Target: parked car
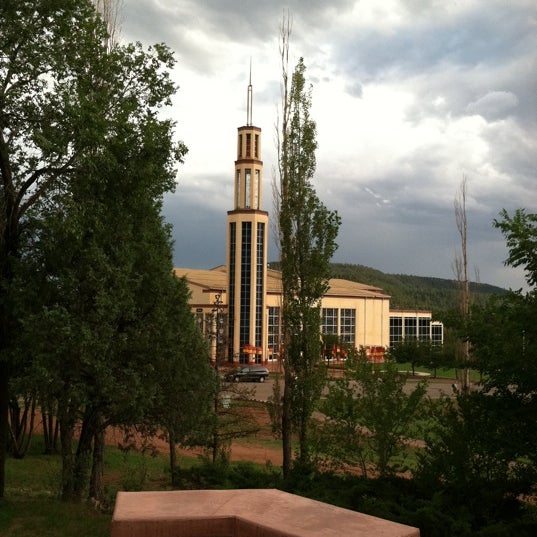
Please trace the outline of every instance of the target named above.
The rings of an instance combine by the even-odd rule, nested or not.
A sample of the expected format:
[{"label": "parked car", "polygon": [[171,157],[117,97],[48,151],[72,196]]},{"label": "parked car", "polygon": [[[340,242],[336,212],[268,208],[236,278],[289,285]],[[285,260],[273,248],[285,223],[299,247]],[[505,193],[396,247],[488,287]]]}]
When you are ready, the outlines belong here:
[{"label": "parked car", "polygon": [[231,381],[238,382],[242,381],[261,382],[265,382],[269,375],[269,371],[266,367],[258,366],[242,366],[244,367],[239,367],[229,372],[225,377],[226,380]]}]

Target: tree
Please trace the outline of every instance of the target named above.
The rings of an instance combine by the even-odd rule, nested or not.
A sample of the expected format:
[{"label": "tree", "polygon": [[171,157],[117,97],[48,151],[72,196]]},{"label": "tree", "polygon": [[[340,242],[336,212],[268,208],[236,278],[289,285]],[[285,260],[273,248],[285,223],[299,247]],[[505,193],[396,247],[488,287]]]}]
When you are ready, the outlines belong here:
[{"label": "tree", "polygon": [[282,418],[283,452],[283,469],[286,474],[291,470],[291,430],[294,422],[299,438],[299,461],[305,464],[309,459],[309,422],[323,385],[323,370],[321,366],[320,321],[320,301],[327,289],[330,269],[329,262],[336,248],[335,241],[340,223],[338,213],[327,210],[315,193],[312,181],[316,165],[315,154],[316,146],[316,125],[310,115],[311,101],[311,87],[306,86],[304,61],[300,59],[293,73],[289,88],[288,62],[290,23],[288,18],[281,25],[282,90],[282,117],[278,136],[279,182],[277,195],[279,240],[281,260],[283,296],[282,305],[284,386]]},{"label": "tree", "polygon": [[494,226],[502,231],[506,239],[506,243],[509,250],[509,255],[505,263],[510,266],[515,267],[524,267],[527,284],[534,289],[537,285],[537,213],[527,213],[525,209],[517,209],[511,218],[504,208],[500,213],[501,219],[494,221]]},{"label": "tree", "polygon": [[486,304],[473,306],[467,331],[476,367],[484,375],[481,391],[469,393],[461,392],[455,402],[446,400],[434,415],[435,425],[428,439],[426,452],[420,464],[420,475],[432,490],[441,486],[445,498],[462,499],[465,509],[470,509],[474,516],[492,520],[505,509],[516,510],[520,504],[520,496],[531,491],[537,480],[537,428],[535,424],[537,408],[537,307],[535,249],[537,234],[537,216],[520,209],[511,218],[505,210],[501,212],[501,219],[493,223],[506,235],[509,254],[506,265],[524,266],[530,290],[524,294],[521,290],[492,298]]},{"label": "tree", "polygon": [[[459,286],[460,298],[459,302],[460,316],[463,325],[466,330],[470,315],[470,290],[468,270],[467,237],[467,213],[466,208],[467,186],[467,180],[465,176],[460,185],[459,192],[454,202],[454,206],[457,229],[459,233],[461,241],[461,252],[455,256],[455,270],[457,282]],[[466,333],[464,333],[462,341],[461,360],[463,367],[462,390],[467,392],[470,388],[470,370],[469,366],[470,356],[470,345]]]},{"label": "tree", "polygon": [[[2,182],[0,209],[0,496],[3,492],[10,380],[24,367],[39,372],[57,398],[64,458],[64,497],[79,496],[86,483],[92,443],[108,424],[133,418],[133,409],[140,410],[144,398],[141,381],[151,347],[148,329],[162,276],[171,270],[170,236],[159,215],[164,191],[174,188],[175,166],[186,150],[172,141],[173,123],[156,118],[159,109],[168,103],[175,87],[167,74],[174,61],[167,47],[159,45],[146,52],[138,45],[110,46],[105,28],[90,1],[6,1],[0,5],[0,18],[4,30],[0,39],[0,167]],[[26,287],[21,285],[26,265],[36,267],[36,278],[44,283],[40,309],[24,310]],[[17,350],[21,334],[30,334],[31,319],[36,320],[32,360],[22,361]],[[76,454],[72,452],[73,426],[79,418],[83,423]]]},{"label": "tree", "polygon": [[392,463],[394,457],[401,452],[404,442],[404,438],[421,408],[422,401],[426,393],[426,381],[420,381],[408,396],[403,390],[407,377],[398,373],[395,363],[388,361],[382,365],[382,369],[368,360],[364,353],[352,353],[346,362],[344,378],[333,380],[330,384],[329,391],[320,409],[326,415],[326,421],[321,425],[323,450],[331,460],[360,467],[363,475],[367,476],[371,464],[382,477],[396,470]]},{"label": "tree", "polygon": [[401,341],[392,346],[389,350],[389,357],[396,362],[401,364],[410,363],[412,368],[412,375],[415,376],[415,366],[421,366],[430,367],[434,360],[433,356],[435,349],[429,340],[421,340],[408,338]]},{"label": "tree", "polygon": [[192,313],[188,301],[189,296],[188,285],[185,279],[177,280],[170,272],[167,292],[160,309],[159,322],[154,325],[160,334],[155,334],[152,356],[154,365],[153,380],[156,386],[156,393],[149,408],[145,414],[145,427],[151,435],[158,433],[158,427],[163,431],[168,442],[169,448],[172,485],[176,484],[177,470],[176,445],[204,445],[212,430],[213,418],[211,404],[216,392],[218,380],[210,363],[210,357],[206,342]]},{"label": "tree", "polygon": [[501,230],[506,238],[509,254],[505,263],[509,266],[523,267],[529,290],[525,292],[518,290],[492,299],[483,306],[473,308],[469,334],[476,360],[476,367],[484,374],[483,390],[490,397],[501,400],[516,413],[515,421],[517,428],[509,436],[512,442],[516,442],[520,453],[525,453],[537,465],[537,429],[534,418],[537,412],[537,249],[537,214],[527,212],[523,209],[518,209],[512,217],[504,210],[500,214],[501,218],[494,221],[494,226]]},{"label": "tree", "polygon": [[75,156],[74,131],[88,132],[86,128],[72,116],[71,102],[75,94],[76,72],[80,74],[89,51],[84,44],[89,35],[93,36],[97,28],[88,3],[71,1],[59,6],[55,3],[6,0],[0,4],[0,20],[3,28],[0,40],[0,164],[1,181],[0,212],[0,498],[4,494],[5,479],[4,469],[7,444],[9,393],[9,382],[19,365],[12,353],[18,326],[18,318],[14,313],[15,291],[13,285],[22,243],[29,231],[29,210],[40,204],[44,196],[49,193],[72,168]]}]

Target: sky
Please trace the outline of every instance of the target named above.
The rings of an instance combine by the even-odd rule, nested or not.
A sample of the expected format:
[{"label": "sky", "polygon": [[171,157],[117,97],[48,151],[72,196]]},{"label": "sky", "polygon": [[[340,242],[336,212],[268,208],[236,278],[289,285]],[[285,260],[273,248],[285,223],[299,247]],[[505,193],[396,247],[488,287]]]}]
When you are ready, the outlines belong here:
[{"label": "sky", "polygon": [[[122,41],[140,41],[145,45],[164,42],[174,51],[177,62],[172,75],[179,88],[168,113],[177,123],[176,134],[189,148],[184,164],[178,168],[176,192],[166,196],[163,213],[173,228],[175,266],[207,269],[225,263],[227,210],[232,210],[237,128],[246,124],[246,100],[250,66],[253,88],[253,124],[263,129],[263,209],[273,213],[272,184],[277,163],[275,142],[280,95],[279,29],[285,12],[293,19],[290,46],[291,69],[303,57],[313,97],[312,115],[317,125],[317,167],[313,182],[318,196],[330,210],[337,210],[342,220],[334,262],[363,264],[385,272],[454,279],[454,259],[461,246],[454,215],[454,202],[464,177],[467,182],[468,257],[471,279],[515,290],[526,286],[522,270],[503,266],[508,253],[501,232],[492,225],[502,209],[537,212],[537,4],[532,0],[329,0],[122,0],[121,31]],[[277,260],[276,240],[270,237],[269,260]]]}]

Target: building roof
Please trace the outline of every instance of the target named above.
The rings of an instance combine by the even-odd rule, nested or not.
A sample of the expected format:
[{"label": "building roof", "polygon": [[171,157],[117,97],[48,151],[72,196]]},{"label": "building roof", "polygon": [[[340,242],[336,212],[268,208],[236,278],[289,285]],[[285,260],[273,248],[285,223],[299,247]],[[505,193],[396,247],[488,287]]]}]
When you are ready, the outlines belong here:
[{"label": "building roof", "polygon": [[218,291],[222,290],[226,291],[228,283],[227,278],[227,271],[225,266],[222,265],[209,270],[203,269],[179,268],[174,268],[173,271],[175,276],[179,278],[184,276],[190,284],[195,284],[208,290],[214,290]]},{"label": "building roof", "polygon": [[[186,277],[190,284],[197,285],[206,289],[218,291],[222,290],[226,291],[228,283],[227,276],[227,271],[226,266],[222,265],[208,270],[204,269],[174,268],[174,274],[178,277]],[[367,284],[341,279],[329,279],[329,288],[325,296],[330,297],[355,297],[378,298],[389,298],[389,295],[383,293],[382,289]],[[267,286],[266,291],[270,294],[281,294],[282,290],[282,283],[281,272],[273,269],[267,269]]]}]

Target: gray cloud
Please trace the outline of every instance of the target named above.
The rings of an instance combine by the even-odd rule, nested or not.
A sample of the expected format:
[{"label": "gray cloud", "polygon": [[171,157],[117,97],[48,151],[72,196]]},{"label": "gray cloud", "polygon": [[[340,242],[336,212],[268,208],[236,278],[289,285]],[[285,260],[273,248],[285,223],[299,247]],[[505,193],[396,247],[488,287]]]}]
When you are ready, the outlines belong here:
[{"label": "gray cloud", "polygon": [[[528,0],[489,0],[484,7],[479,3],[451,3],[438,0],[404,0],[394,3],[398,24],[387,29],[382,20],[352,23],[352,10],[359,0],[297,0],[272,2],[221,0],[159,0],[124,0],[124,37],[151,43],[164,41],[175,51],[179,60],[176,78],[190,89],[195,82],[214,88],[214,101],[221,100],[222,115],[204,113],[204,102],[180,102],[183,107],[201,109],[196,124],[181,124],[181,135],[188,141],[189,130],[203,130],[206,136],[194,138],[185,170],[193,160],[198,164],[181,175],[177,193],[166,198],[164,213],[174,227],[176,265],[210,268],[225,261],[225,218],[232,201],[233,144],[230,149],[229,164],[219,173],[203,169],[206,146],[217,152],[222,142],[211,138],[212,125],[229,120],[227,108],[240,109],[244,87],[244,71],[237,67],[237,55],[253,56],[255,118],[263,121],[265,172],[265,208],[271,211],[271,201],[266,197],[275,155],[271,147],[279,93],[278,69],[271,62],[277,55],[278,28],[284,9],[289,9],[294,21],[292,48],[297,55],[304,55],[314,87],[314,107],[317,84],[324,92],[333,91],[331,116],[340,122],[326,138],[351,137],[363,162],[349,154],[335,157],[320,144],[315,184],[321,198],[329,208],[337,208],[343,219],[335,260],[361,263],[391,272],[453,277],[451,265],[458,244],[452,204],[458,183],[464,174],[469,178],[470,263],[479,265],[482,281],[515,287],[520,274],[501,265],[507,255],[502,235],[491,226],[503,206],[510,212],[522,205],[533,211],[537,205],[535,182],[537,143],[537,59],[536,7]],[[354,133],[353,122],[361,127],[362,118],[346,116],[338,104],[344,91],[357,102],[366,103],[372,86],[412,96],[401,120],[406,133],[428,131],[426,126],[434,124],[434,135],[404,152],[389,144],[398,138],[389,136],[383,152],[374,143],[375,156],[359,150],[367,140],[367,129]],[[241,97],[227,105],[230,96],[219,90],[236,86]],[[378,166],[364,166],[369,158],[378,158]],[[231,137],[241,119],[228,126]],[[270,242],[271,259],[275,258],[274,244]],[[212,153],[205,162],[214,164]]]}]

